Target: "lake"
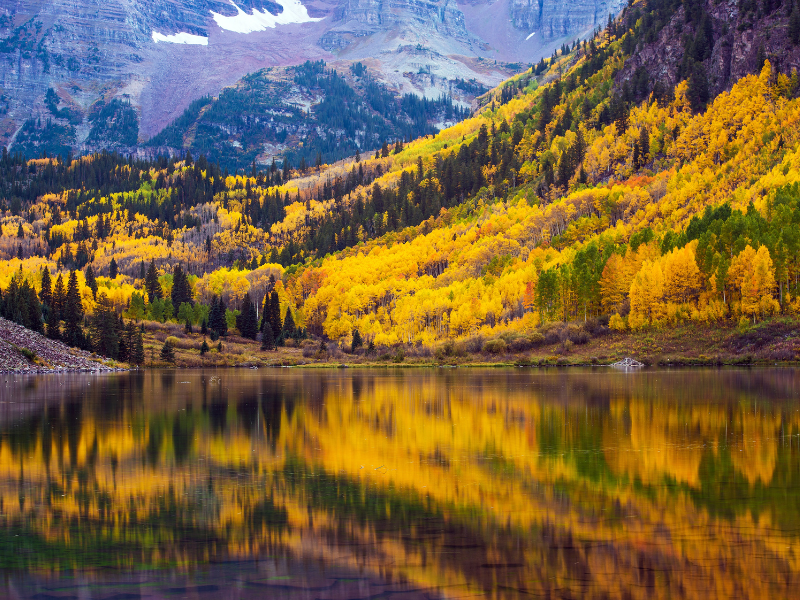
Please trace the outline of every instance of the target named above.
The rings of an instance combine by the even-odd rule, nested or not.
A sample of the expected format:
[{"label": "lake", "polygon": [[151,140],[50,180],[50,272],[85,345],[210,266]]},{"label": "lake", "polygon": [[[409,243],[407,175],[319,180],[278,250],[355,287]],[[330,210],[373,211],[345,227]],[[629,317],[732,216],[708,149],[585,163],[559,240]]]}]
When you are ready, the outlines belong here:
[{"label": "lake", "polygon": [[431,600],[444,598],[789,598],[800,586],[800,371],[788,369],[617,372],[612,370],[451,369],[341,370],[264,369],[260,370],[156,371],[104,375],[0,376],[0,597],[42,599],[226,598]]}]

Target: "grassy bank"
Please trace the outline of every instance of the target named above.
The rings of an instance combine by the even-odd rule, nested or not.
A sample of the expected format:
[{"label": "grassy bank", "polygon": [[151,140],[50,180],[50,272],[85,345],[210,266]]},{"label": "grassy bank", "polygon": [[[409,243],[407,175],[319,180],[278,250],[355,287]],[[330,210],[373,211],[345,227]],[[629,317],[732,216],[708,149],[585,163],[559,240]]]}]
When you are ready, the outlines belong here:
[{"label": "grassy bank", "polygon": [[[689,325],[681,327],[643,332],[616,332],[602,328],[593,335],[586,334],[584,329],[564,325],[554,326],[530,336],[490,340],[475,338],[462,342],[441,344],[438,348],[411,347],[377,348],[373,353],[361,348],[353,352],[319,340],[307,340],[271,351],[262,351],[258,343],[232,334],[214,342],[197,333],[188,334],[175,324],[146,323],[145,340],[146,367],[212,368],[221,367],[303,366],[309,368],[328,368],[346,366],[380,367],[467,366],[542,365],[598,365],[609,364],[626,357],[632,357],[648,365],[679,366],[775,364],[797,364],[800,359],[800,323],[778,319],[747,328]],[[175,363],[165,362],[159,357],[166,338],[171,338],[175,356]],[[205,338],[210,350],[202,356],[200,349]]]}]

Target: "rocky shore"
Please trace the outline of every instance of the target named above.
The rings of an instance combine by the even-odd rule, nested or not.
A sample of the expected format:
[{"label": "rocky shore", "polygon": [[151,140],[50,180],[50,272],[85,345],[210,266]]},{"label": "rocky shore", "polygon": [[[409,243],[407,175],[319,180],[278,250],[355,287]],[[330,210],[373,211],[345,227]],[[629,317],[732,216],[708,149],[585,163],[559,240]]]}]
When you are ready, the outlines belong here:
[{"label": "rocky shore", "polygon": [[27,329],[6,319],[0,318],[0,373],[46,373],[69,372],[102,372],[122,370],[104,363],[105,358],[72,348]]}]

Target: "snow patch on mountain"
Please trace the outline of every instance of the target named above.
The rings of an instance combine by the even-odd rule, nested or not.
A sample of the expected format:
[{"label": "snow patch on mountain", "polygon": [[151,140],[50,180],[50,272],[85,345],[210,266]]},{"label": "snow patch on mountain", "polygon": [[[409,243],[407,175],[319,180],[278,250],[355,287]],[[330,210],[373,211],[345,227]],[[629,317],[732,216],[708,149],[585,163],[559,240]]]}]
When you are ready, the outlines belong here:
[{"label": "snow patch on mountain", "polygon": [[152,38],[155,43],[162,42],[195,45],[208,45],[208,38],[203,36],[182,32],[170,35],[165,35],[155,31],[152,31]]},{"label": "snow patch on mountain", "polygon": [[231,0],[230,4],[237,10],[237,15],[228,17],[211,11],[213,18],[220,28],[239,33],[249,33],[274,28],[278,25],[284,25],[296,23],[320,22],[323,19],[310,17],[306,8],[299,0],[276,0],[284,9],[279,15],[273,15],[266,10],[260,11],[254,8],[252,14],[245,12]]}]

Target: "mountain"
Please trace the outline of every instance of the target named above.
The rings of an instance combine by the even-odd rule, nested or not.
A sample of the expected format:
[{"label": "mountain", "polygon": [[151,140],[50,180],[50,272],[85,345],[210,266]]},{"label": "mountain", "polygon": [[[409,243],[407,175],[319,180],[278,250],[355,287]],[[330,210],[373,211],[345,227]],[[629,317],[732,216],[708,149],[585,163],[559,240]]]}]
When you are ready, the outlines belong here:
[{"label": "mountain", "polygon": [[253,162],[264,166],[275,160],[282,164],[285,158],[293,165],[333,162],[365,150],[380,148],[385,141],[409,140],[433,133],[468,116],[469,110],[453,103],[451,95],[437,99],[422,98],[409,93],[400,98],[372,76],[363,64],[358,62],[342,73],[326,67],[323,61],[308,61],[301,66],[263,70],[245,77],[237,85],[227,88],[216,98],[204,98],[193,102],[185,113],[144,145],[155,154],[182,154],[185,150],[201,155],[233,172],[250,167]]},{"label": "mountain", "polygon": [[[57,159],[26,159],[6,154],[0,160],[0,198],[6,199],[0,241],[0,289],[4,289],[0,315],[41,325],[44,267],[64,277],[74,268],[73,298],[81,295],[86,311],[120,312],[132,319],[202,321],[213,307],[221,323],[220,304],[253,316],[251,301],[261,306],[267,291],[275,291],[269,319],[289,318],[293,329],[347,348],[361,337],[382,356],[402,359],[405,351],[436,353],[444,360],[468,354],[542,353],[567,359],[577,344],[629,341],[661,361],[663,332],[687,342],[701,330],[718,337],[709,351],[761,356],[770,360],[796,360],[800,286],[800,80],[794,62],[800,42],[800,6],[754,13],[749,39],[758,40],[765,22],[781,45],[759,44],[730,55],[728,84],[717,84],[717,56],[726,46],[709,1],[652,0],[633,4],[588,41],[566,48],[480,97],[473,116],[433,134],[331,165],[262,169],[230,176],[204,156],[142,160],[103,152],[68,162]],[[319,62],[283,72],[291,88],[313,91],[334,73]],[[332,78],[354,92],[352,107],[367,105],[357,70]],[[187,121],[186,132],[223,121],[224,111],[215,119]],[[668,31],[685,30],[678,46]]]},{"label": "mountain", "polygon": [[[69,147],[79,152],[108,148],[129,151],[154,136],[199,98],[218,95],[223,88],[234,85],[244,76],[270,67],[291,66],[322,59],[341,71],[360,61],[396,94],[414,93],[434,100],[452,91],[456,81],[476,81],[475,90],[494,85],[578,35],[584,35],[621,7],[621,0],[595,0],[570,3],[549,1],[533,5],[519,0],[477,0],[459,4],[453,0],[384,2],[380,0],[219,0],[87,0],[67,1],[14,0],[0,7],[0,142],[12,149],[17,143],[30,157],[45,147],[52,152]],[[473,95],[465,89],[456,99],[468,105]]]}]

